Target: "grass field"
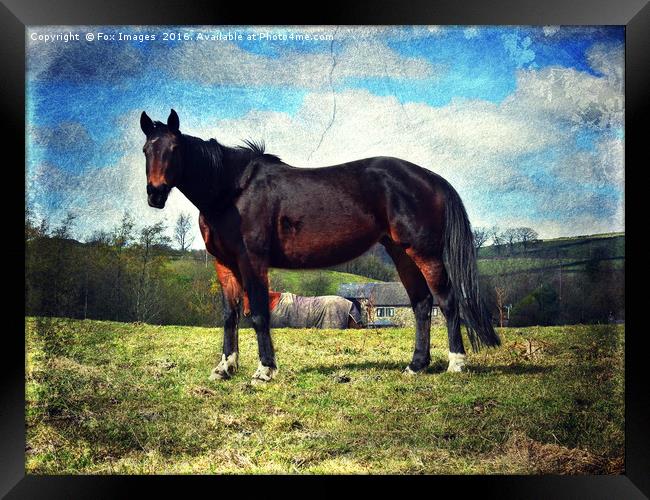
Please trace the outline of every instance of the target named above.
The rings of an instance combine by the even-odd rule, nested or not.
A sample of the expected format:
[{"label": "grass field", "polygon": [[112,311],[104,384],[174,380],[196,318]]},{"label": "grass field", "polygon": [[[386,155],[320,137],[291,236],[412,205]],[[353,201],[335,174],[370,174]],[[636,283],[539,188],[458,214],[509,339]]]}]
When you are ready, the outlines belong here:
[{"label": "grass field", "polygon": [[[531,259],[566,259],[570,261],[583,260],[592,258],[595,251],[600,251],[603,257],[614,257],[625,258],[625,233],[605,233],[599,234],[582,236],[557,238],[544,240],[531,244],[525,249],[518,245],[517,250],[518,255]],[[503,257],[495,246],[488,246],[479,249],[479,259],[499,258]],[[503,248],[501,251],[504,255],[508,255],[507,249]]]},{"label": "grass field", "polygon": [[56,319],[27,318],[26,322],[27,430],[26,469],[31,474],[274,473],[422,473],[445,474],[506,473],[621,473],[623,469],[624,437],[623,374],[624,326],[585,326],[509,329],[501,330],[503,347],[468,355],[468,373],[446,374],[446,333],[440,328],[432,332],[432,364],[429,373],[411,378],[400,374],[412,355],[413,333],[404,329],[366,330],[276,330],[274,336],[280,370],[277,379],[265,386],[250,385],[250,378],[257,364],[255,339],[252,330],[242,330],[240,344],[242,361],[239,374],[232,380],[220,383],[207,381],[219,350],[221,333],[212,329]]},{"label": "grass field", "polygon": [[[377,280],[354,274],[322,269],[314,270],[296,270],[270,269],[270,282],[273,289],[279,290],[283,288],[287,291],[300,295],[313,295],[310,291],[305,289],[305,284],[318,277],[328,283],[322,294],[337,295],[340,284],[345,283],[360,283],[377,282]],[[283,286],[277,286],[280,282]]]}]

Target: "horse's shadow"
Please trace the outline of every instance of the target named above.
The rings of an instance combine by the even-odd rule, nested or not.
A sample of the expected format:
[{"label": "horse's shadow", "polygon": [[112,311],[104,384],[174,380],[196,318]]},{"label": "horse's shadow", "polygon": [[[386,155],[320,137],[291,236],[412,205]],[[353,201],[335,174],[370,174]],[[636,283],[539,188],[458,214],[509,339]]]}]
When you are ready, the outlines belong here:
[{"label": "horse's shadow", "polygon": [[470,367],[469,370],[474,373],[479,374],[512,374],[516,375],[546,373],[551,372],[554,368],[551,366],[544,365],[544,366],[525,363],[515,363],[511,364],[506,364],[484,365]]},{"label": "horse's shadow", "polygon": [[[305,367],[298,372],[303,373],[319,373],[327,375],[342,371],[364,371],[369,370],[392,371],[403,371],[409,362],[373,361],[366,361],[364,362],[357,362],[327,365],[324,364]],[[435,373],[445,371],[447,364],[443,361],[434,361],[425,371],[425,373]]]},{"label": "horse's shadow", "polygon": [[[408,364],[404,362],[376,361],[366,361],[364,362],[358,362],[339,364],[322,364],[302,368],[298,373],[318,373],[326,375],[330,375],[342,371],[363,371],[367,370],[394,371],[403,371]],[[546,373],[553,370],[553,366],[543,366],[524,363],[515,363],[513,364],[500,364],[490,365],[468,366],[468,372],[481,375],[498,374],[529,374]],[[445,373],[447,369],[447,360],[434,360],[429,366],[424,373],[429,374],[436,374]]]}]

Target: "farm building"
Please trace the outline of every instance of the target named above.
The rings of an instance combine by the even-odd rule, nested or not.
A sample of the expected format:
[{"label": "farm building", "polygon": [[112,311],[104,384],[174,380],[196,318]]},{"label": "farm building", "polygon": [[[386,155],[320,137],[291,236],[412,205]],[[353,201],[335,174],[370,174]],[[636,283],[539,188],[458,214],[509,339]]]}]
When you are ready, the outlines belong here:
[{"label": "farm building", "polygon": [[[361,313],[362,324],[369,326],[415,326],[415,319],[407,293],[403,285],[399,282],[379,282],[377,283],[344,283],[339,286],[338,295],[352,301],[358,308]],[[434,299],[431,318],[432,325],[445,323],[444,317]]]}]

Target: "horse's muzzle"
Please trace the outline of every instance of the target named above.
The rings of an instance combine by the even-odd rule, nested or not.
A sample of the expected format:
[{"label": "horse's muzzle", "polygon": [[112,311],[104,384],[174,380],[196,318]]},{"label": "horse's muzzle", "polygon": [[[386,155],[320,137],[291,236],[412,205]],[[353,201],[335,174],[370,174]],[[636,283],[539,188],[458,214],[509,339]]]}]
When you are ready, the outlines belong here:
[{"label": "horse's muzzle", "polygon": [[160,209],[164,208],[167,199],[171,188],[164,184],[160,186],[156,187],[150,184],[147,185],[148,202],[149,206]]}]

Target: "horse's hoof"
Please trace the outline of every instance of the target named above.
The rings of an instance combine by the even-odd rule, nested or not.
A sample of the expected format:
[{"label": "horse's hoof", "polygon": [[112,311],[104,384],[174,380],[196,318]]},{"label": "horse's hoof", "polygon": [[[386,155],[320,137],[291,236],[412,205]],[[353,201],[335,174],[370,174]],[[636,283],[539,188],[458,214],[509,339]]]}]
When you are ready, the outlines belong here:
[{"label": "horse's hoof", "polygon": [[223,380],[227,380],[231,378],[232,377],[225,372],[223,372],[217,371],[217,367],[212,370],[210,377],[209,375],[209,379],[210,381]]},{"label": "horse's hoof", "polygon": [[466,358],[465,354],[455,353],[449,352],[449,364],[447,370],[448,372],[457,373],[465,371],[465,358]]},{"label": "horse's hoof", "polygon": [[411,369],[410,365],[409,365],[404,369],[403,374],[409,376],[415,376],[420,374],[424,372],[424,370],[415,371]]},{"label": "horse's hoof", "polygon": [[221,360],[217,366],[213,369],[211,374],[209,378],[211,381],[218,380],[227,380],[231,378],[236,372],[238,368],[238,355],[236,352],[231,354],[227,357],[223,353]]},{"label": "horse's hoof", "polygon": [[260,362],[256,371],[253,375],[251,382],[253,384],[267,383],[271,381],[275,376],[277,372],[277,368],[265,366]]}]

